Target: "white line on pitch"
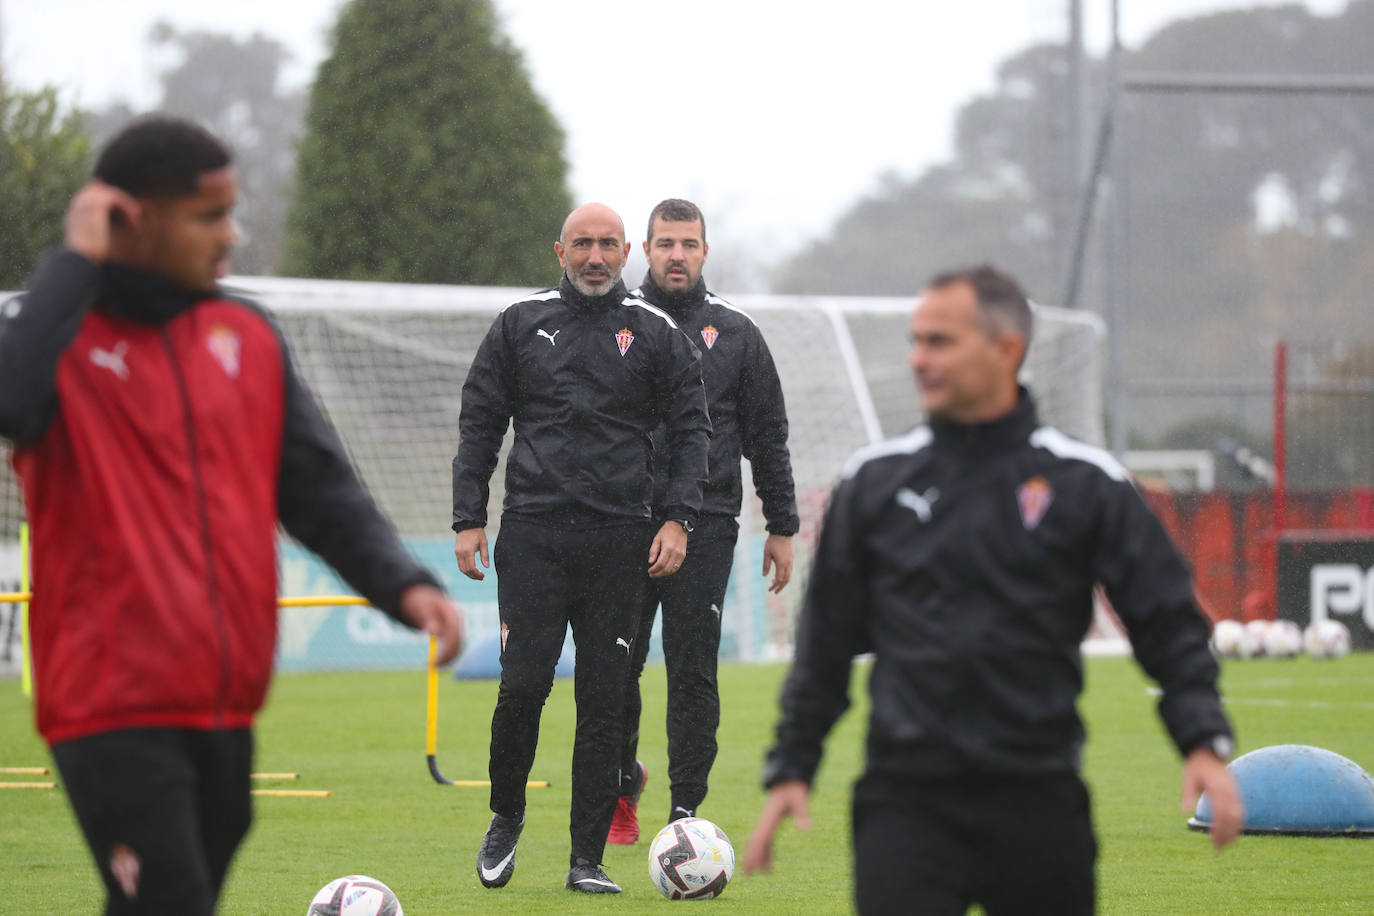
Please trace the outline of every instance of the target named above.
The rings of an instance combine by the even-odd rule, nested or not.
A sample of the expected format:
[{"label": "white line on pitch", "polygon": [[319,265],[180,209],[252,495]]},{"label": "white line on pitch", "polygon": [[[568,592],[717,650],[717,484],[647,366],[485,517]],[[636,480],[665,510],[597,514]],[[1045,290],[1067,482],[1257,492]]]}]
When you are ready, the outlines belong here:
[{"label": "white line on pitch", "polygon": [[[1313,700],[1299,701],[1276,698],[1255,698],[1223,696],[1221,701],[1228,705],[1248,705],[1278,707],[1335,709],[1350,708],[1374,710],[1374,702]],[[1145,688],[1146,694],[1155,697],[1163,695],[1159,687],[1149,686]]]}]

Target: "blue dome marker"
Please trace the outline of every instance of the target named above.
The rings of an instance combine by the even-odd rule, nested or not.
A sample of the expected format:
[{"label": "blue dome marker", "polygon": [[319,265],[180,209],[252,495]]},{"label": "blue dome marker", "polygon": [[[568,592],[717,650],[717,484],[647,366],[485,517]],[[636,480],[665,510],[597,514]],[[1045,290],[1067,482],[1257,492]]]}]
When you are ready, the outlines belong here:
[{"label": "blue dome marker", "polygon": [[[1245,810],[1243,833],[1253,835],[1331,836],[1374,838],[1374,779],[1356,763],[1334,752],[1314,746],[1289,744],[1260,748],[1239,757],[1228,765],[1235,779]],[[1212,813],[1210,798],[1204,792],[1187,824],[1191,830],[1207,830],[1211,827]]]},{"label": "blue dome marker", "polygon": [[[454,669],[453,679],[466,680],[500,679],[501,667],[500,661],[501,647],[499,632],[493,632],[465,647]],[[574,654],[566,644],[560,654],[555,670],[555,678],[564,678],[573,676],[575,665]]]}]

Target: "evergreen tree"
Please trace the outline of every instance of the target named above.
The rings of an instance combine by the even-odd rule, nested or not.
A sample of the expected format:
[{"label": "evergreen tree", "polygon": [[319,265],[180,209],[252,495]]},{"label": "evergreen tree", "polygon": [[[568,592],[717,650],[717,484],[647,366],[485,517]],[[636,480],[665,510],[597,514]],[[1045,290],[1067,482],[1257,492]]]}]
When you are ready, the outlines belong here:
[{"label": "evergreen tree", "polygon": [[63,218],[72,195],[90,178],[91,146],[78,114],[62,111],[55,88],[45,88],[35,92],[19,92],[9,89],[0,73],[0,214],[0,291],[22,288],[44,251],[63,241]]},{"label": "evergreen tree", "polygon": [[332,54],[321,66],[311,95],[298,162],[296,193],[288,224],[287,274],[327,278],[496,285],[548,285],[554,272],[552,244],[570,207],[561,128],[532,87],[519,54],[500,30],[490,0],[351,0],[334,30]]}]

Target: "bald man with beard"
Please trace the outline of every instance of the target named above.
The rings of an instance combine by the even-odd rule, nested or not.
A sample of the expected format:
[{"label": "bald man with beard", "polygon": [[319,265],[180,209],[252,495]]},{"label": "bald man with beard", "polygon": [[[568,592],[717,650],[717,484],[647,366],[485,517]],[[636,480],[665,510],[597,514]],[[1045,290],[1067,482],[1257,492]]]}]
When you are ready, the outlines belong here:
[{"label": "bald man with beard", "polygon": [[[629,250],[621,217],[604,204],[588,203],[569,214],[554,249],[564,273],[558,285],[513,303],[501,312],[480,345],[463,387],[458,450],[453,462],[453,526],[458,569],[478,581],[490,564],[486,527],[489,484],[508,423],[514,422],[499,540],[494,552],[502,641],[502,674],[493,718],[489,768],[492,818],[477,855],[477,874],[484,887],[500,888],[511,880],[526,807],[525,786],[536,752],[540,720],[569,623],[575,644],[577,728],[572,761],[571,852],[566,888],[585,893],[621,892],[599,866],[617,799],[624,691],[641,604],[650,579],[676,574],[686,554],[687,534],[702,506],[710,432],[698,352],[666,313],[628,294],[620,276]],[[652,432],[662,422],[668,430],[669,478],[663,525],[653,523]]]}]

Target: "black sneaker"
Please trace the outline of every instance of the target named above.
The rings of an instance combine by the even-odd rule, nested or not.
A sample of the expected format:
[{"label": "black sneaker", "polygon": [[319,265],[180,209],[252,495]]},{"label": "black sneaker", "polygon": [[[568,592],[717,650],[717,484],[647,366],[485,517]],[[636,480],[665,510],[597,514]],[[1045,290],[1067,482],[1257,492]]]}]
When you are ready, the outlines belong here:
[{"label": "black sneaker", "polygon": [[695,817],[695,811],[681,806],[673,806],[668,822],[671,823],[677,820]]},{"label": "black sneaker", "polygon": [[621,894],[622,888],[609,879],[599,865],[583,858],[577,858],[569,871],[565,885],[566,889],[592,894]]},{"label": "black sneaker", "polygon": [[513,876],[516,849],[524,822],[524,816],[517,820],[494,813],[484,837],[477,858],[477,874],[484,887],[496,888],[505,886]]}]

